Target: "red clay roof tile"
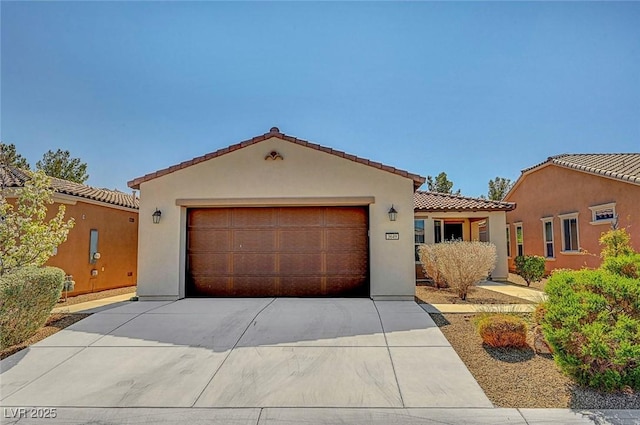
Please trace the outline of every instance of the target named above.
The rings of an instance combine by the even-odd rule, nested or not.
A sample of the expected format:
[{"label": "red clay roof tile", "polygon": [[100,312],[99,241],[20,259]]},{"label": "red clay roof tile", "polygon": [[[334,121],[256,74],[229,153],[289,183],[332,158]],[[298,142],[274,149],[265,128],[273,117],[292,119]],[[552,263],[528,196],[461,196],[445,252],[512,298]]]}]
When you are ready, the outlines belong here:
[{"label": "red clay roof tile", "polygon": [[414,211],[421,211],[445,212],[450,211],[509,211],[515,209],[516,203],[497,201],[479,198],[474,198],[436,192],[418,191],[414,195]]}]

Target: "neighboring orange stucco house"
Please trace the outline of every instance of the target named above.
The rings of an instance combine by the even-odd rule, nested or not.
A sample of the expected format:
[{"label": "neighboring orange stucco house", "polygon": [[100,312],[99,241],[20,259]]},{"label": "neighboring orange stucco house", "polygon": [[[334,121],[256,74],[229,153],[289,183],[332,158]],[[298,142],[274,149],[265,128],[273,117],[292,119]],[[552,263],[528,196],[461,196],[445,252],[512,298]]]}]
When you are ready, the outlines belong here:
[{"label": "neighboring orange stucco house", "polygon": [[601,234],[611,229],[615,222],[619,228],[626,228],[631,237],[632,244],[636,250],[640,250],[640,153],[622,154],[566,154],[550,157],[544,162],[524,170],[514,186],[505,197],[504,201],[517,203],[518,208],[507,213],[507,235],[509,239],[509,269],[514,270],[514,260],[517,255],[537,255],[546,257],[546,271],[562,268],[579,269],[584,267],[595,268],[601,264],[599,239]]},{"label": "neighboring orange stucco house", "polygon": [[[69,233],[67,241],[60,245],[46,265],[62,268],[67,275],[72,275],[75,282],[75,289],[67,295],[75,295],[128,286],[137,285],[137,266],[138,200],[134,195],[105,189],[100,189],[52,177],[52,187],[55,191],[54,203],[50,209],[49,218],[57,212],[60,204],[66,207],[65,219],[74,218],[75,224]],[[11,202],[15,195],[14,189],[22,187],[28,178],[22,170],[2,165],[0,169],[0,184],[7,199]]]}]

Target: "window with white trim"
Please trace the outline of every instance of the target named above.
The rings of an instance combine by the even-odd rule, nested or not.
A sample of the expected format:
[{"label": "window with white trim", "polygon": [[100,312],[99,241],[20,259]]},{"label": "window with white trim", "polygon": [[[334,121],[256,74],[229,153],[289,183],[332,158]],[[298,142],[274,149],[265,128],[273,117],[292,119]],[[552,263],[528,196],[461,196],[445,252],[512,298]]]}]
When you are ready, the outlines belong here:
[{"label": "window with white trim", "polygon": [[415,261],[418,262],[420,261],[418,251],[419,246],[425,243],[425,220],[414,220],[414,233],[415,255]]},{"label": "window with white trim", "polygon": [[590,224],[604,224],[611,223],[615,221],[616,213],[615,209],[616,203],[608,203],[606,204],[596,205],[589,208],[592,214],[592,220]]},{"label": "window with white trim", "polygon": [[578,213],[567,214],[559,215],[562,225],[562,252],[579,252],[579,238],[578,217]]},{"label": "window with white trim", "polygon": [[546,258],[555,258],[554,249],[553,221],[553,217],[546,217],[541,219],[543,226],[544,253]]},{"label": "window with white trim", "polygon": [[514,223],[515,228],[516,244],[516,250],[517,256],[523,256],[524,254],[523,232],[523,226],[521,222],[517,223]]},{"label": "window with white trim", "polygon": [[507,257],[510,258],[511,256],[511,244],[510,229],[509,225],[507,225],[506,230],[506,234],[507,252]]}]

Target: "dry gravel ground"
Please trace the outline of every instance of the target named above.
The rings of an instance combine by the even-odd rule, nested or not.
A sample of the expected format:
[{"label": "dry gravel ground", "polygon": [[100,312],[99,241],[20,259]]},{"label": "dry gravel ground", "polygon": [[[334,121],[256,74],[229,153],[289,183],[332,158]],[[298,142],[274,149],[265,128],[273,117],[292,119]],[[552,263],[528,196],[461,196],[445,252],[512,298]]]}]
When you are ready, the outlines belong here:
[{"label": "dry gravel ground", "polygon": [[[537,355],[531,348],[521,349],[492,348],[484,345],[473,324],[474,314],[430,314],[494,405],[499,407],[522,408],[569,408],[592,409],[640,409],[640,393],[631,394],[623,393],[604,393],[576,386],[569,377],[565,376],[555,364],[551,355]],[[531,320],[531,315],[523,314],[526,319]]]},{"label": "dry gravel ground", "polygon": [[[509,273],[508,275],[508,279],[507,283],[513,284],[517,286],[522,286],[527,287],[526,281],[521,277],[517,274]],[[546,284],[549,278],[544,278],[538,282],[531,282],[529,288],[535,289],[543,291]]]},{"label": "dry gravel ground", "polygon": [[55,307],[62,307],[71,305],[110,297],[128,293],[136,291],[136,286],[129,286],[120,288],[85,294],[70,297],[69,296],[65,303],[64,292],[63,292],[61,300],[57,303]]},{"label": "dry gravel ground", "polygon": [[438,289],[429,285],[416,285],[416,302],[435,304],[523,304],[532,303],[531,301],[525,300],[482,288],[475,287],[471,289],[467,295],[466,300],[461,300],[455,291],[450,288],[446,288]]}]

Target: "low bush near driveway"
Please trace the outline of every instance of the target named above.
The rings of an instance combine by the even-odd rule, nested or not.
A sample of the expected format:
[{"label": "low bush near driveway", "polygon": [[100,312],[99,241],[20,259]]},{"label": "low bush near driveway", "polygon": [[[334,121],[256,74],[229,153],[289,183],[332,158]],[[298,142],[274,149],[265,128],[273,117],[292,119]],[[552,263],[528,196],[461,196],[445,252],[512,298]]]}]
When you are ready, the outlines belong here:
[{"label": "low bush near driveway", "polygon": [[482,314],[476,321],[476,327],[484,343],[494,347],[523,347],[527,346],[527,326],[525,321],[521,318],[514,315],[504,314]]},{"label": "low bush near driveway", "polygon": [[600,389],[613,390],[628,387],[640,390],[640,280],[617,275],[604,270],[582,270],[578,271],[560,271],[553,274],[549,280],[545,289],[549,299],[544,303],[545,313],[541,318],[543,332],[554,352],[554,358],[561,369],[576,379],[578,383]]},{"label": "low bush near driveway", "polygon": [[63,270],[53,267],[40,268],[36,267],[23,267],[0,277],[0,349],[20,343],[33,335],[39,328],[43,326],[60,297],[64,282],[65,274]]},{"label": "low bush near driveway", "polygon": [[435,265],[438,274],[449,286],[455,290],[461,299],[465,300],[469,289],[478,282],[487,278],[495,265],[497,257],[495,245],[488,243],[455,241],[435,244],[420,247],[419,252],[420,261],[424,264],[431,263]]}]

